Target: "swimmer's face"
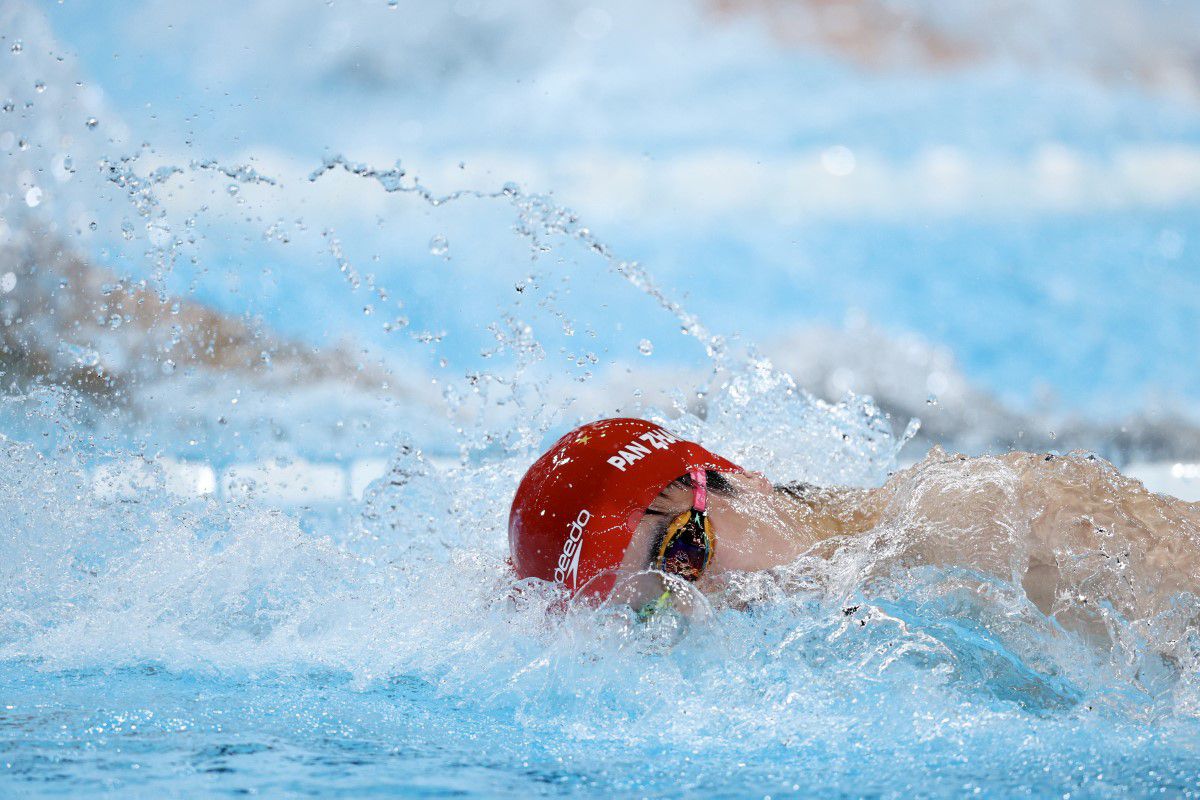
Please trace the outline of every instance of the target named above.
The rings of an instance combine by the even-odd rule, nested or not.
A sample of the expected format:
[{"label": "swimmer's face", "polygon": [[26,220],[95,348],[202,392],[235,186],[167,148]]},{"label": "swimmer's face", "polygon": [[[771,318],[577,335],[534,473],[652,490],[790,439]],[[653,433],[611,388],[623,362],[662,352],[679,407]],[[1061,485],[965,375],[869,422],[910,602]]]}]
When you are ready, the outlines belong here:
[{"label": "swimmer's face", "polygon": [[[696,585],[702,591],[717,589],[730,572],[764,570],[792,560],[812,542],[800,541],[797,532],[781,513],[777,495],[770,481],[760,473],[725,474],[731,491],[717,491],[710,487],[708,494],[708,515],[712,524],[716,542],[712,560]],[[674,518],[692,507],[693,493],[690,487],[673,482],[651,503],[636,530],[623,562],[623,570],[637,571],[650,568],[653,548],[665,528]]]}]

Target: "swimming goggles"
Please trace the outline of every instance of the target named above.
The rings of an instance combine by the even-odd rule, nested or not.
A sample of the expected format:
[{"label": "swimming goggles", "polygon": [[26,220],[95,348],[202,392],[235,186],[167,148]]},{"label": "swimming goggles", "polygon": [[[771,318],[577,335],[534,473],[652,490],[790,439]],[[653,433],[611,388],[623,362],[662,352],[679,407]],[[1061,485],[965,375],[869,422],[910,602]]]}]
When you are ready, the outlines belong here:
[{"label": "swimming goggles", "polygon": [[[707,514],[707,488],[705,470],[694,470],[689,473],[693,488],[693,507],[679,515],[669,524],[651,559],[650,568],[692,582],[697,580],[710,563],[714,552],[716,539],[712,524]],[[656,600],[642,606],[638,611],[638,617],[644,621],[670,604],[672,591],[668,586]]]}]

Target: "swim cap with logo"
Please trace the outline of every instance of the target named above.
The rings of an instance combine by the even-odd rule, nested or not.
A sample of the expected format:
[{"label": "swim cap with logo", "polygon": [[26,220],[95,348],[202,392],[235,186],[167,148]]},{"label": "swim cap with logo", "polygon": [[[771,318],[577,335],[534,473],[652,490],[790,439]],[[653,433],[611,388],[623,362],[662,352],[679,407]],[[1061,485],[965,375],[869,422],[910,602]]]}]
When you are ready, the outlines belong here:
[{"label": "swim cap with logo", "polygon": [[588,423],[563,436],[529,468],[519,485],[510,510],[509,538],[512,561],[519,578],[535,577],[560,584],[573,593],[587,585],[587,594],[607,595],[616,579],[615,571],[600,579],[596,576],[619,567],[644,511],[666,485],[697,468],[740,473],[738,466],[695,443],[680,439],[654,423],[634,418],[614,418]]}]

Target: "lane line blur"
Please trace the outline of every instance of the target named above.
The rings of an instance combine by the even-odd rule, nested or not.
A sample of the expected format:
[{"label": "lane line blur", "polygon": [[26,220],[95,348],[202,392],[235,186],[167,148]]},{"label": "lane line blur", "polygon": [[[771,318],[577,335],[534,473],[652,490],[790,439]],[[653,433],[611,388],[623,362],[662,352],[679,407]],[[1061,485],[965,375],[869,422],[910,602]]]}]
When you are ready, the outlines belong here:
[{"label": "lane line blur", "polygon": [[[94,468],[91,474],[93,493],[101,499],[131,501],[161,490],[182,498],[212,496],[223,499],[249,501],[286,507],[360,500],[371,484],[386,473],[390,462],[382,458],[362,459],[349,462],[316,462],[300,459],[289,461],[265,461],[236,464],[219,471],[207,463],[162,457],[150,461],[133,459],[107,462]],[[1189,502],[1200,502],[1200,462],[1140,462],[1126,466],[1121,472],[1140,481],[1151,491],[1174,496]]]}]

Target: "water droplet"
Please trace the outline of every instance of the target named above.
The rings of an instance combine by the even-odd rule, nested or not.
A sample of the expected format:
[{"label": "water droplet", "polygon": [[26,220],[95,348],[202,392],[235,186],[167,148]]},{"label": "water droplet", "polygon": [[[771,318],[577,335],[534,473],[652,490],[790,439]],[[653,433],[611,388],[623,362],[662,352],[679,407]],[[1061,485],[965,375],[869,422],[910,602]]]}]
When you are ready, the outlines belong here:
[{"label": "water droplet", "polygon": [[650,356],[653,352],[653,345],[651,341],[647,339],[643,339],[639,342],[638,349],[641,354],[645,356]]},{"label": "water droplet", "polygon": [[388,0],[388,5],[389,9],[396,10],[399,6],[399,0]]},{"label": "water droplet", "polygon": [[108,326],[113,329],[119,328],[123,323],[123,319],[120,314],[113,313],[108,320]]},{"label": "water droplet", "polygon": [[25,201],[28,207],[32,208],[38,206],[42,199],[43,194],[41,189],[37,186],[33,186],[25,193]]},{"label": "water droplet", "polygon": [[97,367],[100,363],[100,357],[97,352],[80,346],[64,342],[61,346],[63,351],[71,357],[74,364],[86,367]]},{"label": "water droplet", "polygon": [[11,52],[14,54],[20,54],[23,50],[23,44],[22,40],[16,40],[11,46]]},{"label": "water droplet", "polygon": [[128,241],[133,239],[134,235],[134,229],[131,223],[126,221],[122,223],[121,227],[123,238]]},{"label": "water droplet", "polygon": [[507,182],[502,187],[502,194],[511,197],[517,195],[520,191],[519,186],[513,182]]},{"label": "water droplet", "polygon": [[19,150],[24,151],[28,149],[29,145],[28,140],[23,138],[18,141],[18,146]]},{"label": "water droplet", "polygon": [[99,122],[97,118],[93,117],[89,117],[86,121],[86,127],[90,129],[95,129]]},{"label": "water droplet", "polygon": [[927,405],[934,406],[938,405],[938,398],[932,394],[927,397],[926,401]]},{"label": "water droplet", "polygon": [[233,184],[229,184],[226,189],[227,193],[231,196],[235,196],[239,194],[240,190],[239,186],[235,183]]},{"label": "water droplet", "polygon": [[449,247],[448,239],[440,234],[434,236],[430,239],[429,246],[431,254],[438,256],[444,256],[448,253]]},{"label": "water droplet", "polygon": [[167,359],[161,363],[161,371],[166,375],[172,375],[176,370],[176,362],[171,359]]},{"label": "water droplet", "polygon": [[12,112],[15,108],[15,103],[10,99],[4,102],[0,107],[5,113]]},{"label": "water droplet", "polygon": [[14,272],[8,271],[3,274],[0,278],[0,291],[6,294],[11,292],[15,287],[17,282],[17,278]]},{"label": "water droplet", "polygon": [[39,93],[43,93],[46,89],[46,84],[42,81],[37,81],[35,84],[35,91]]},{"label": "water droplet", "polygon": [[88,226],[90,230],[95,231],[98,227],[98,223],[95,221],[91,221]]},{"label": "water droplet", "polygon": [[367,305],[363,307],[363,314],[366,316],[370,316],[373,312],[373,306]]}]

